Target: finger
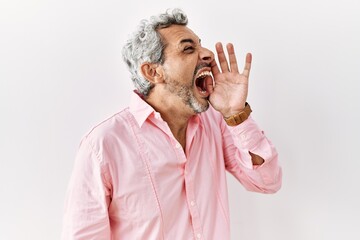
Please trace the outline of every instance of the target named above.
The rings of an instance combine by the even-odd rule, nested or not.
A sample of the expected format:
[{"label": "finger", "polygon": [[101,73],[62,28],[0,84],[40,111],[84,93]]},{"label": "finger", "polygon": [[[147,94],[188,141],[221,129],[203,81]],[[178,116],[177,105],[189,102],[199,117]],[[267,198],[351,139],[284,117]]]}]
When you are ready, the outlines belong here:
[{"label": "finger", "polygon": [[213,76],[214,76],[220,73],[220,71],[217,64],[215,60],[214,59],[211,63],[211,69]]},{"label": "finger", "polygon": [[247,77],[249,77],[251,67],[252,59],[252,55],[251,53],[247,53],[245,61],[245,66],[242,74],[246,76]]},{"label": "finger", "polygon": [[222,44],[219,42],[215,45],[218,57],[219,62],[221,69],[222,72],[229,72],[228,62],[227,62],[223,48]]},{"label": "finger", "polygon": [[233,44],[229,43],[228,45],[227,43],[227,50],[229,57],[230,67],[230,71],[233,72],[238,72],[238,66],[235,53],[234,49]]}]

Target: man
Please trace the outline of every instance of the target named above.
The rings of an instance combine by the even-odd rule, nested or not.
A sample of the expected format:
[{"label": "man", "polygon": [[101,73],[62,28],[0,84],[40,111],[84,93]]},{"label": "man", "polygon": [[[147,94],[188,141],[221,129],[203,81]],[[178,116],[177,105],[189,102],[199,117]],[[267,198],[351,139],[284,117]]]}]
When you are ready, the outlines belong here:
[{"label": "man", "polygon": [[129,68],[136,88],[130,106],[96,126],[83,139],[78,153],[68,191],[64,219],[63,239],[168,239],[172,240],[199,239],[230,240],[228,199],[226,181],[226,170],[236,177],[247,190],[265,193],[274,193],[281,187],[281,173],[275,148],[264,135],[250,115],[250,105],[246,103],[248,88],[248,81],[251,64],[251,55],[247,54],[244,69],[240,74],[232,44],[227,44],[228,62],[221,43],[216,44],[219,67],[211,51],[203,47],[198,36],[187,27],[187,17],[181,10],[175,9],[141,22],[139,28],[127,42],[123,50],[123,57]]}]

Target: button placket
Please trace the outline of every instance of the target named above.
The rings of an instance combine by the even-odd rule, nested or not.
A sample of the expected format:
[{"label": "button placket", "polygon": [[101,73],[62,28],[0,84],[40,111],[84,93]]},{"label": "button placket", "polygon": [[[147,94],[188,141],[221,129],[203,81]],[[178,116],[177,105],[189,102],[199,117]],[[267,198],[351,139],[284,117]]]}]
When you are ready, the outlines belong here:
[{"label": "button placket", "polygon": [[[194,186],[193,181],[191,177],[191,174],[184,174],[185,180],[185,185],[186,197],[188,202],[189,210],[192,221],[192,225],[195,236],[199,239],[198,236],[202,237],[202,230],[200,218],[198,209],[196,205],[194,190]],[[185,171],[183,172],[188,172],[187,168],[185,165]]]}]

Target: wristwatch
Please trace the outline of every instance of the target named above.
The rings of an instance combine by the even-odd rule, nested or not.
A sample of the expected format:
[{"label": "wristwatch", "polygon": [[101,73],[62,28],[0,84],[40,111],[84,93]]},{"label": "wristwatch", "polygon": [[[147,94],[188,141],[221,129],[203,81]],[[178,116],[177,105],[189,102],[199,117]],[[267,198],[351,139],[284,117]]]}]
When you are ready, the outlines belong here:
[{"label": "wristwatch", "polygon": [[246,101],[245,107],[242,112],[235,114],[229,117],[224,118],[225,122],[226,120],[227,125],[231,126],[235,126],[240,124],[246,120],[250,115],[252,111],[252,110],[249,104]]}]

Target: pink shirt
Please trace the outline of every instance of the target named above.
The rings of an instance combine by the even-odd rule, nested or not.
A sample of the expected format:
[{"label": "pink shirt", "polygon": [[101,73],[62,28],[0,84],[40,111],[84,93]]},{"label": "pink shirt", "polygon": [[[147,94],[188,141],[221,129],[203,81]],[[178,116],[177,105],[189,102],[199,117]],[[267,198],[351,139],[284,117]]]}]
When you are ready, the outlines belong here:
[{"label": "pink shirt", "polygon": [[[65,207],[62,239],[80,239],[89,240],[122,239],[129,240],[142,239],[151,240],[155,239],[184,240],[194,239],[221,240],[230,239],[229,210],[226,177],[226,170],[236,177],[245,188],[251,191],[266,193],[275,193],[281,186],[281,169],[278,164],[278,156],[274,147],[252,118],[235,127],[228,127],[219,113],[210,107],[209,110],[190,119],[187,130],[185,152],[173,136],[167,124],[155,110],[134,93],[130,107],[116,114],[93,128],[83,139],[79,148],[67,194]],[[263,157],[265,161],[261,166],[253,167],[249,151]]]}]

